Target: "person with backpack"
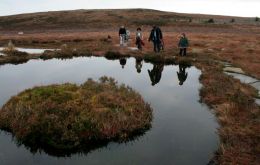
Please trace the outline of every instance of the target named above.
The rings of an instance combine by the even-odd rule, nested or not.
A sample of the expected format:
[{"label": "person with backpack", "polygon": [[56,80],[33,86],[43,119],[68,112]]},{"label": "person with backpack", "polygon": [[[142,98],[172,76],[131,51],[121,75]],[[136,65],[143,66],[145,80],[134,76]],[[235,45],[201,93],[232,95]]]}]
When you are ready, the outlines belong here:
[{"label": "person with backpack", "polygon": [[124,26],[121,26],[119,30],[119,36],[120,42],[120,46],[123,46],[125,42],[126,38],[126,33],[127,35],[126,30]]},{"label": "person with backpack", "polygon": [[188,45],[189,47],[189,42],[187,37],[186,37],[185,33],[182,33],[182,35],[179,41],[178,46],[180,50],[179,55],[182,56],[186,56]]},{"label": "person with backpack", "polygon": [[162,32],[160,28],[156,26],[155,25],[151,31],[149,39],[149,41],[153,41],[154,47],[154,52],[160,52],[161,48],[162,44],[161,46],[161,43],[163,39],[163,37]]},{"label": "person with backpack", "polygon": [[142,50],[142,46],[144,46],[143,39],[142,31],[140,27],[138,29],[137,27],[136,36],[136,44],[138,49],[141,50]]}]

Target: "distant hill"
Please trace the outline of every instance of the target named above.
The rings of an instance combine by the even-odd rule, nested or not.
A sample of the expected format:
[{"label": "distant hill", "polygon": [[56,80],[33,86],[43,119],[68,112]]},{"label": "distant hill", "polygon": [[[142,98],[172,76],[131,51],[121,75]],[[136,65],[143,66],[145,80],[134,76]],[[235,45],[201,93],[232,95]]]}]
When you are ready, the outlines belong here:
[{"label": "distant hill", "polygon": [[[88,29],[86,30],[95,29],[107,29],[117,27],[121,25],[125,25],[129,27],[146,26],[158,25],[161,26],[169,26],[185,24],[195,25],[206,24],[224,25],[225,24],[254,24],[254,18],[244,18],[240,17],[220,16],[207,15],[189,14],[185,14],[170,12],[166,12],[154,10],[144,9],[111,9],[107,10],[84,10],[62,11],[46,12],[5,16],[0,17],[0,30],[4,31],[15,30],[38,30],[42,29],[46,30],[50,29],[54,30],[65,29]],[[211,18],[214,23],[207,23]]]}]

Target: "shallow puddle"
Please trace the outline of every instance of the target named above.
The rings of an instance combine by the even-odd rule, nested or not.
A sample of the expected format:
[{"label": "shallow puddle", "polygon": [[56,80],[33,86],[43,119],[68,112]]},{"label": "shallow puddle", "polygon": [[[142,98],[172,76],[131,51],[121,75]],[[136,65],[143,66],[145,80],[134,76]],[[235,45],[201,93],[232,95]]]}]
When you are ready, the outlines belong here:
[{"label": "shallow puddle", "polygon": [[236,79],[240,80],[240,82],[247,84],[251,86],[257,90],[258,92],[258,98],[255,98],[255,100],[256,104],[260,105],[260,80],[254,78],[247,75],[242,74],[238,73],[236,73],[224,72],[224,73],[233,77]]},{"label": "shallow puddle", "polygon": [[200,98],[199,93],[201,86],[199,82],[200,70],[194,67],[177,66],[173,65],[166,66],[158,64],[143,63],[133,58],[117,60],[107,60],[104,58],[90,57],[83,57],[66,60],[62,60],[54,59],[45,61],[39,60],[32,60],[24,64],[16,65],[7,64],[0,67],[0,107],[13,96],[26,89],[36,86],[52,84],[58,84],[68,82],[80,84],[84,82],[89,78],[97,79],[103,75],[113,77],[120,83],[124,83],[130,86],[141,94],[146,101],[151,104],[153,111],[153,115],[152,128],[143,135],[126,143],[120,143],[111,142],[105,145],[101,145],[90,152],[72,153],[68,157],[64,157],[53,151],[45,152],[36,149],[27,148],[22,144],[17,144],[14,138],[10,134],[3,131],[0,132],[0,157],[1,165],[14,165],[18,164],[35,165],[71,164],[76,165],[90,164],[92,165],[109,164],[113,165],[118,164],[130,165],[134,164],[165,165],[174,164],[179,165],[188,165],[193,164],[204,165],[208,163],[214,154],[218,147],[217,123],[214,116],[207,107],[199,102]]},{"label": "shallow puddle", "polygon": [[234,78],[240,80],[241,83],[247,84],[251,86],[257,90],[258,91],[258,95],[255,99],[255,103],[259,105],[260,105],[260,80],[257,79],[247,75],[246,74],[241,68],[235,67],[231,64],[232,63],[221,61],[217,61],[220,63],[224,66],[223,71],[226,74],[233,77]]},{"label": "shallow puddle", "polygon": [[235,78],[240,80],[242,83],[251,84],[256,83],[258,80],[254,78],[243,74],[237,73],[224,72],[227,74]]},{"label": "shallow puddle", "polygon": [[[54,49],[46,49],[32,48],[16,48],[17,50],[21,52],[25,52],[29,54],[41,54],[46,50],[56,50]],[[0,47],[0,51],[1,51],[5,48],[2,47]]]}]

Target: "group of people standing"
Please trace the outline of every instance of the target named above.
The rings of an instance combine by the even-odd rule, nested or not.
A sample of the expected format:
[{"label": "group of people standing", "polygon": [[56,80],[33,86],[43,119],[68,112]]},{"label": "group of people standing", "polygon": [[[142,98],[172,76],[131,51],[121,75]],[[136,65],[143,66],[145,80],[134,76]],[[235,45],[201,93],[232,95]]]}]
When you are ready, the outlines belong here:
[{"label": "group of people standing", "polygon": [[[162,50],[164,50],[164,45],[163,34],[161,30],[158,26],[153,26],[152,31],[151,29],[150,35],[148,40],[149,42],[152,41],[153,43],[154,48],[154,52],[159,52]],[[179,55],[182,56],[186,56],[187,54],[187,49],[189,46],[189,42],[187,37],[186,37],[185,33],[182,33],[178,43],[178,47],[180,50]],[[142,48],[145,44],[143,39],[143,35],[142,30],[139,26],[136,31],[136,38],[135,43],[138,49],[141,50],[142,50]],[[119,31],[120,45],[123,46],[128,36],[126,28],[123,26],[120,27]]]}]

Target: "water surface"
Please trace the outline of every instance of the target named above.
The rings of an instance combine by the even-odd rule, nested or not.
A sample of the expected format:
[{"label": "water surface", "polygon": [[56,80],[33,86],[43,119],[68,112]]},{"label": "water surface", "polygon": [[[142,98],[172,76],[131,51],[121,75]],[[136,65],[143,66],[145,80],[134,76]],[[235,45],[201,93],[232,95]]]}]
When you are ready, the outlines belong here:
[{"label": "water surface", "polygon": [[25,64],[15,65],[7,64],[0,67],[0,107],[13,96],[26,89],[41,85],[58,84],[67,82],[80,84],[84,82],[89,78],[97,79],[103,75],[113,77],[120,83],[124,83],[130,86],[140,93],[148,103],[150,103],[153,109],[153,115],[152,128],[143,135],[129,142],[120,144],[112,142],[88,153],[75,153],[68,157],[59,157],[40,151],[33,153],[23,145],[18,146],[10,134],[3,131],[0,132],[0,159],[1,165],[14,165],[18,164],[35,165],[53,165],[60,164],[64,165],[68,164],[79,165],[91,164],[95,165],[106,164],[115,165],[119,164],[130,165],[136,164],[163,165],[189,165],[194,164],[199,165],[203,165],[207,164],[217,149],[218,145],[218,138],[216,131],[218,126],[213,115],[207,107],[199,102],[199,90],[202,86],[199,82],[200,70],[194,67],[187,68],[183,66],[168,65],[168,66],[143,63],[133,58],[110,61],[104,58],[90,57],[85,57],[66,60],[62,60],[54,59],[45,61],[39,60],[31,60]]}]

